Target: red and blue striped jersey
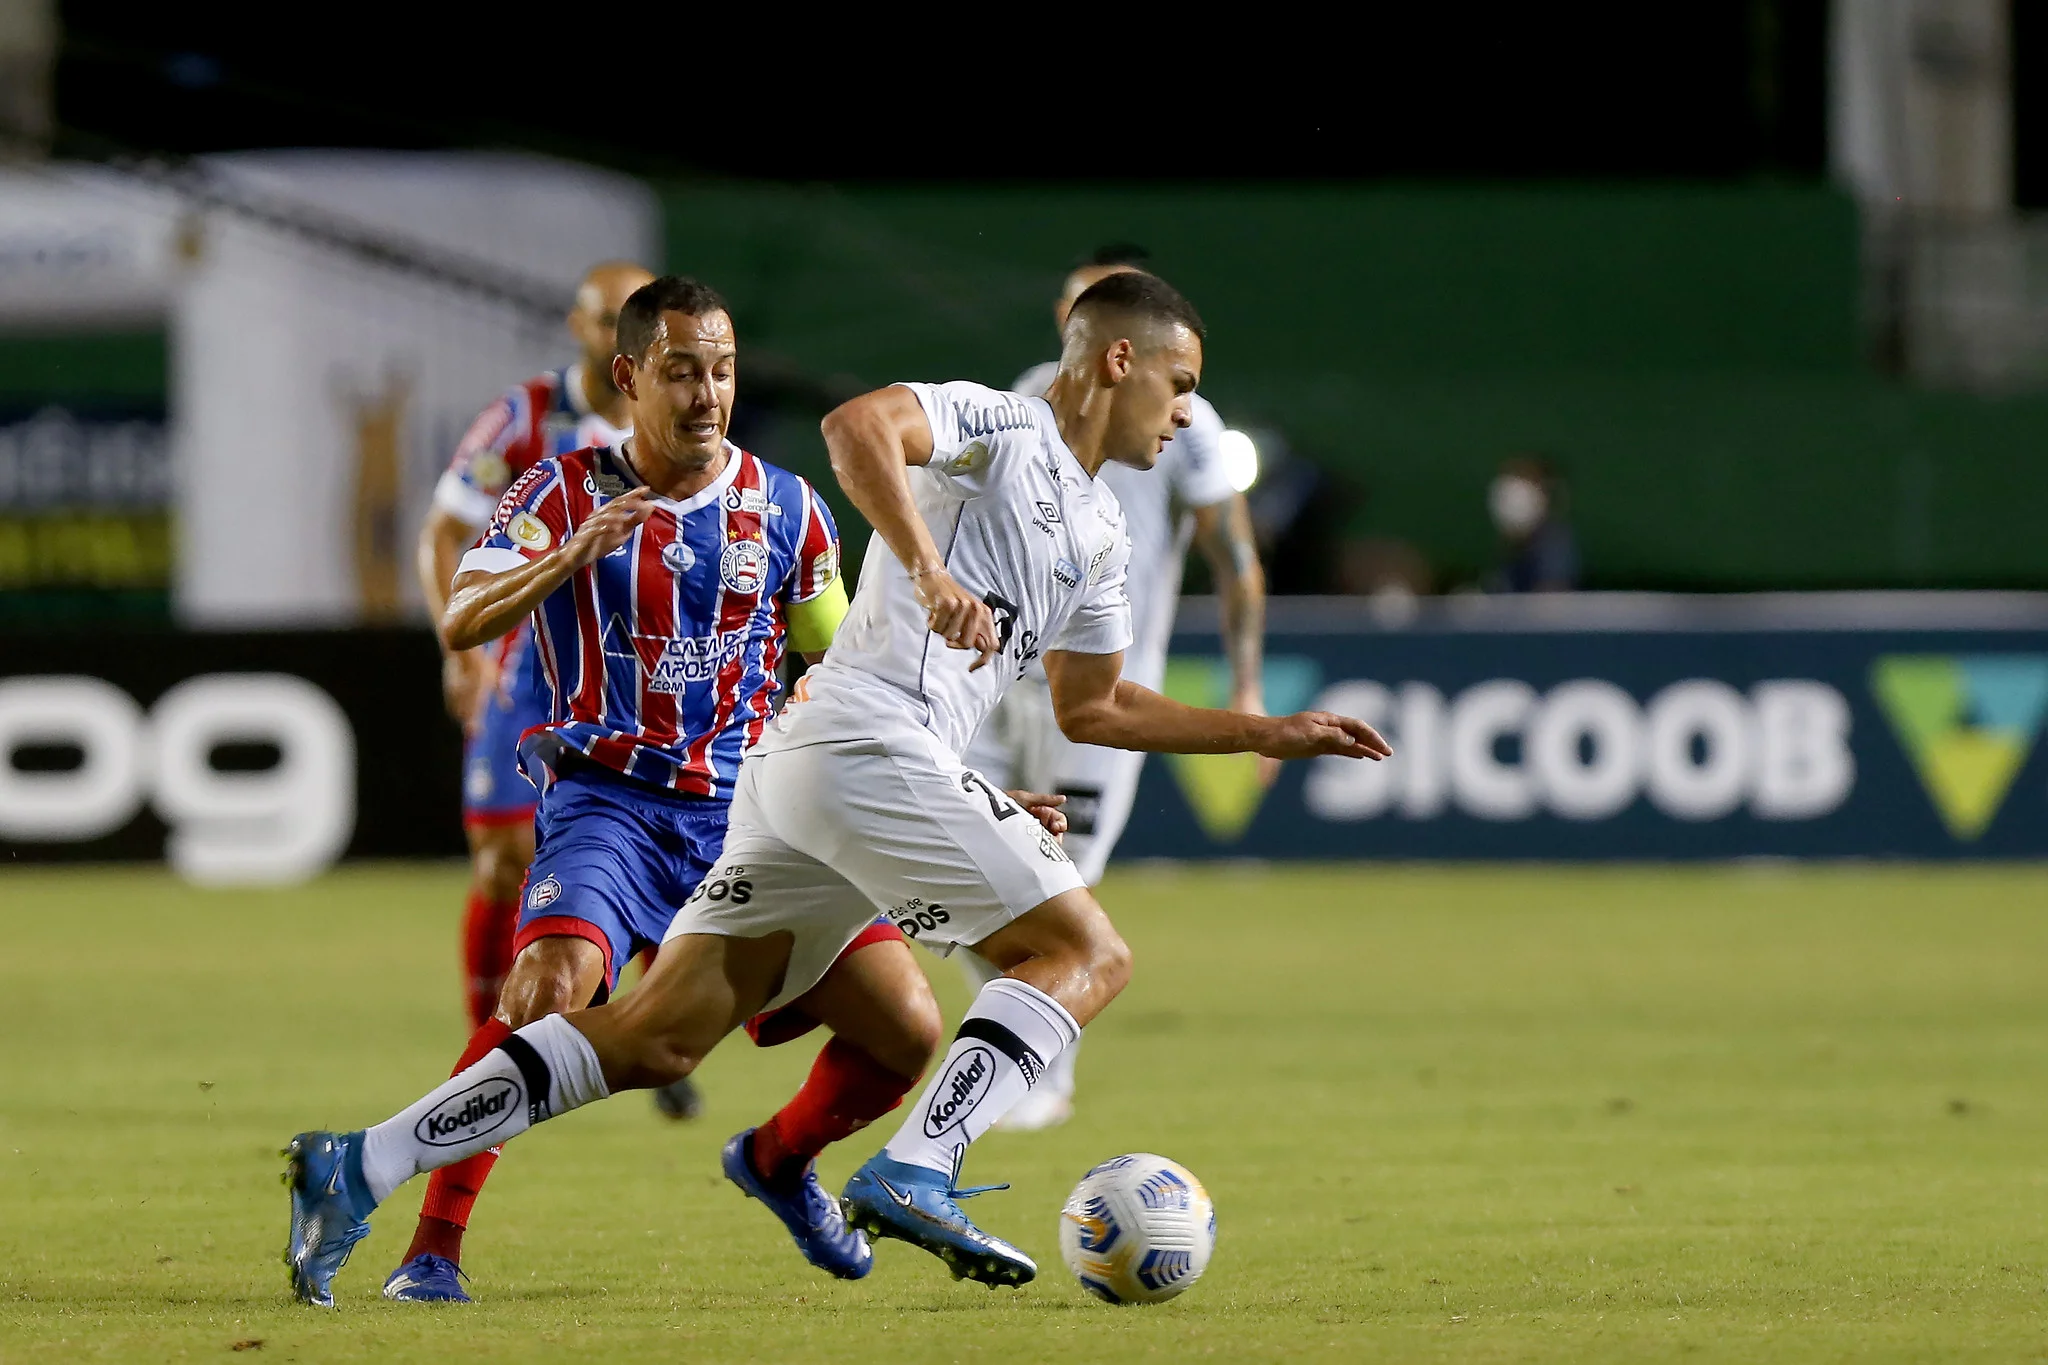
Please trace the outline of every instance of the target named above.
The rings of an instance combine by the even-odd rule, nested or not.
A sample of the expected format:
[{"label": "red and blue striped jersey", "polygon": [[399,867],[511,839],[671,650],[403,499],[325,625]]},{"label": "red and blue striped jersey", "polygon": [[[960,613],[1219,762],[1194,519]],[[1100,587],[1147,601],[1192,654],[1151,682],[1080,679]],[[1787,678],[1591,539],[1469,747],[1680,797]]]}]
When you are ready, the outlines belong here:
[{"label": "red and blue striped jersey", "polygon": [[[487,526],[512,480],[542,459],[588,446],[616,444],[631,433],[615,427],[589,408],[582,389],[581,363],[543,373],[507,389],[477,416],[463,435],[433,494],[434,505],[476,532]],[[499,690],[516,696],[527,708],[545,707],[546,688],[527,638],[529,627],[522,626],[488,648],[496,664]]]},{"label": "red and blue striped jersey", "polygon": [[[628,776],[688,794],[729,800],[743,752],[758,738],[777,696],[787,608],[828,590],[839,573],[839,545],[830,512],[808,482],[728,443],[726,465],[712,485],[687,500],[656,499],[657,510],[619,550],[573,573],[534,613],[538,657],[553,695],[551,719],[522,739],[522,755],[547,761],[562,748]],[[642,484],[623,448],[594,447],[539,461],[513,483],[462,569],[504,572],[561,546],[599,505]]]},{"label": "red and blue striped jersey", "polygon": [[542,373],[506,390],[478,415],[462,437],[434,492],[433,503],[471,528],[484,529],[513,479],[541,460],[592,445],[616,445],[631,431],[614,427],[588,407],[583,394],[581,364]]}]

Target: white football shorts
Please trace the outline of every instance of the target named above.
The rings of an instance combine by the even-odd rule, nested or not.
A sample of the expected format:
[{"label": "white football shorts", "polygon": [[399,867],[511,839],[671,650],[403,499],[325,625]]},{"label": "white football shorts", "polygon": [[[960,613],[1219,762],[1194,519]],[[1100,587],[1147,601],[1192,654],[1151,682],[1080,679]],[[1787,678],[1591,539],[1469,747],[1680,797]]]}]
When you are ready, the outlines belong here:
[{"label": "white football shorts", "polygon": [[754,750],[742,763],[723,852],[668,928],[664,939],[695,933],[750,938],[788,930],[795,940],[782,988],[767,1009],[790,1003],[817,983],[855,936],[881,912],[911,938],[944,955],[957,945],[978,943],[1030,909],[1086,883],[1064,849],[1031,815],[932,737],[921,732],[882,740],[864,739]]},{"label": "white football shorts", "polygon": [[[1100,883],[1114,849],[1132,813],[1145,757],[1143,753],[1076,743],[1066,738],[1056,722],[1048,684],[1036,673],[1015,683],[976,733],[962,760],[988,777],[993,786],[1065,795],[1069,828],[1063,843],[1090,887]],[[1155,686],[1155,680],[1140,680],[1142,685]]]}]

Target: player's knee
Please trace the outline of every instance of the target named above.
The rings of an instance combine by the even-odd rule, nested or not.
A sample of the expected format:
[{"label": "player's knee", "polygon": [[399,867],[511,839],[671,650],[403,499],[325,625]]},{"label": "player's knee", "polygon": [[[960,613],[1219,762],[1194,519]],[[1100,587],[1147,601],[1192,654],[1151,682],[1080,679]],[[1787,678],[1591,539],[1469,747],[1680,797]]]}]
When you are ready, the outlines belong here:
[{"label": "player's knee", "polygon": [[1113,995],[1121,992],[1130,980],[1133,968],[1132,953],[1126,941],[1112,929],[1105,935],[1098,936],[1092,944],[1091,960],[1094,974],[1109,994]]},{"label": "player's knee", "polygon": [[879,1064],[900,1075],[915,1077],[922,1075],[945,1040],[944,1019],[935,998],[926,990],[917,999],[901,1002],[897,1036],[889,1040],[885,1051],[877,1051],[873,1056]]},{"label": "player's knee", "polygon": [[557,1013],[565,1013],[588,1005],[603,974],[602,958],[593,945],[581,941],[544,938],[528,945],[515,961],[500,994],[497,1018],[515,1029]]}]

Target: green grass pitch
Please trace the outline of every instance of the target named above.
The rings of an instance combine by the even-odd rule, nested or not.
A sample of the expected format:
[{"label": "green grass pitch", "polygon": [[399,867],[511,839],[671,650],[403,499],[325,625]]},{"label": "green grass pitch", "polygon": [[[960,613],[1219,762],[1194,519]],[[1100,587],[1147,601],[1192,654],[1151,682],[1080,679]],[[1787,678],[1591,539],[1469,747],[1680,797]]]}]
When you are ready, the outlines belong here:
[{"label": "green grass pitch", "polygon": [[[845,1286],[808,1270],[767,1215],[718,1178],[717,1146],[795,1086],[813,1049],[726,1045],[702,1071],[710,1114],[694,1126],[667,1125],[636,1095],[573,1115],[513,1144],[478,1212],[468,1258],[478,1305],[455,1310],[385,1305],[376,1291],[406,1241],[422,1181],[394,1198],[340,1280],[338,1312],[312,1312],[287,1301],[278,1149],[295,1129],[380,1119],[441,1077],[462,1039],[453,955],[459,868],[352,868],[298,891],[225,893],[188,890],[157,871],[0,872],[0,1360],[187,1359],[497,1361],[573,1356],[676,1361],[1279,1360],[1633,1361],[2018,1360],[2048,1355],[2048,880],[2040,869],[1208,869],[1119,871],[1103,894],[1137,951],[1137,982],[1087,1036],[1078,1119],[1049,1135],[993,1135],[975,1148],[967,1177],[1015,1183],[973,1211],[1040,1259],[1045,1274],[1022,1293],[956,1283],[920,1252],[883,1242],[870,1280]],[[1086,1299],[1057,1262],[1055,1213],[1066,1190],[1093,1161],[1134,1149],[1171,1154],[1205,1178],[1219,1206],[1220,1248],[1205,1281],[1162,1308],[1116,1310]],[[835,1184],[880,1141],[865,1133],[823,1163]],[[932,963],[949,1013],[964,997],[950,965]]]}]

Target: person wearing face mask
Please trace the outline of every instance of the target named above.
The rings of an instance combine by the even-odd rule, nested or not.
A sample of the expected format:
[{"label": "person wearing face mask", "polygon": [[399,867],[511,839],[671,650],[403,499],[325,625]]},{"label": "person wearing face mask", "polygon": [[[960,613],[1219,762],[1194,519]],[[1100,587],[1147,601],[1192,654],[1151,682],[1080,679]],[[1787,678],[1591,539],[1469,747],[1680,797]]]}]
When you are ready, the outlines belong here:
[{"label": "person wearing face mask", "polygon": [[1488,511],[1502,542],[1500,561],[1486,579],[1487,591],[1499,593],[1563,592],[1577,590],[1580,578],[1580,561],[1575,538],[1563,515],[1561,481],[1551,463],[1539,456],[1523,455],[1506,459],[1488,489]]}]

